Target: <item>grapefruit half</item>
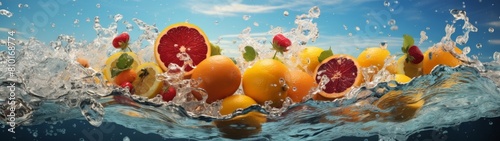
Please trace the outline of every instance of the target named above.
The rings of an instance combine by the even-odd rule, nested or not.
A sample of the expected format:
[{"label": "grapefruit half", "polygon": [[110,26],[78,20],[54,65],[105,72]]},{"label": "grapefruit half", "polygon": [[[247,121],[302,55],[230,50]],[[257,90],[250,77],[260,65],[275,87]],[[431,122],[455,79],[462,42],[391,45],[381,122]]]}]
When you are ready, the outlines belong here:
[{"label": "grapefruit half", "polygon": [[322,61],[322,63],[316,68],[314,76],[320,90],[320,95],[326,98],[338,98],[342,97],[354,87],[360,85],[362,81],[362,76],[360,66],[356,60],[352,56],[339,54],[340,55],[334,55]]},{"label": "grapefruit half", "polygon": [[[155,43],[154,50],[155,58],[158,64],[165,72],[168,71],[168,65],[172,63],[176,64],[182,67],[186,62],[180,59],[179,55],[186,53],[190,57],[192,65],[195,66],[201,62],[201,61],[210,56],[210,44],[208,39],[204,32],[197,26],[193,24],[183,22],[183,23],[172,24],[164,29],[158,36]],[[189,65],[186,64],[184,71],[186,72],[185,76],[191,75],[193,68]]]}]

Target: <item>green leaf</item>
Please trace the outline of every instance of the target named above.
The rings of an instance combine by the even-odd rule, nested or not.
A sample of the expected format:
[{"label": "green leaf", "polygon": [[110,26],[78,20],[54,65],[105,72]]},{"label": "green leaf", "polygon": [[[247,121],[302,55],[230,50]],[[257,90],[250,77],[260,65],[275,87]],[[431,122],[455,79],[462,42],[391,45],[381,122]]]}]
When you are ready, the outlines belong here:
[{"label": "green leaf", "polygon": [[332,53],[331,46],[329,49],[322,52],[318,58],[318,60],[320,63],[327,58],[331,56],[333,56],[333,51]]},{"label": "green leaf", "polygon": [[217,55],[221,55],[222,49],[218,46],[211,43],[210,42],[211,52],[211,56]]},{"label": "green leaf", "polygon": [[235,58],[231,57],[229,58],[234,62],[232,63],[237,64],[237,62]]},{"label": "green leaf", "polygon": [[243,57],[247,62],[250,61],[256,60],[255,59],[258,54],[253,47],[249,46],[247,46],[244,48],[245,52],[243,53]]},{"label": "green leaf", "polygon": [[407,34],[404,34],[403,37],[403,42],[402,51],[405,53],[407,53],[410,46],[411,47],[413,44],[414,46],[414,41],[413,37]]},{"label": "green leaf", "polygon": [[116,63],[117,68],[120,69],[126,69],[130,68],[134,61],[134,58],[130,56],[126,53],[122,53],[124,54],[121,54]]},{"label": "green leaf", "polygon": [[112,68],[111,70],[111,74],[112,78],[116,76],[122,72],[123,70],[124,72],[124,69]]}]

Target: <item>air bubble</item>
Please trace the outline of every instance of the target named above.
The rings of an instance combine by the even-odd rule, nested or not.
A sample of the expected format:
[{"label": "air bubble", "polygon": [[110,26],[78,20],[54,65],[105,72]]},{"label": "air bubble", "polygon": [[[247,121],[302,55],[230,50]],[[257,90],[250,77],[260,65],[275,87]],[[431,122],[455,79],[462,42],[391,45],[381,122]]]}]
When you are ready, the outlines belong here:
[{"label": "air bubble", "polygon": [[466,46],[468,47],[464,47],[462,53],[465,55],[471,52],[469,51],[471,50],[470,47]]},{"label": "air bubble", "polygon": [[392,25],[390,29],[393,31],[394,31],[398,30],[398,26],[394,25],[393,26]]},{"label": "air bubble", "polygon": [[493,122],[491,121],[489,121],[489,125],[493,125]]},{"label": "air bubble", "polygon": [[384,1],[384,5],[385,7],[389,7],[390,6],[390,2],[388,1]]},{"label": "air bubble", "polygon": [[348,33],[348,36],[352,37],[354,35],[352,33]]},{"label": "air bubble", "polygon": [[243,15],[242,19],[243,17],[243,21],[244,19],[246,21],[250,19],[250,16],[248,15]]},{"label": "air bubble", "polygon": [[294,91],[297,91],[297,87],[293,87],[292,90],[292,91],[296,92]]},{"label": "air bubble", "polygon": [[392,19],[391,18],[388,22],[388,26],[389,25],[391,26],[396,25],[396,20]]},{"label": "air bubble", "polygon": [[80,23],[79,22],[78,18],[77,20],[76,18],[73,23],[76,24]]},{"label": "air bubble", "polygon": [[360,31],[360,27],[357,26],[355,27],[356,31]]},{"label": "air bubble", "polygon": [[343,25],[344,29],[347,30],[349,28],[345,25]]},{"label": "air bubble", "polygon": [[426,30],[430,30],[430,27],[426,27]]},{"label": "air bubble", "polygon": [[481,43],[477,43],[476,46],[478,48],[482,48],[482,44]]},{"label": "air bubble", "polygon": [[8,18],[12,17],[13,14],[9,11],[4,9],[0,9],[0,15],[7,16]]},{"label": "air bubble", "polygon": [[97,5],[96,3],[96,7],[99,8],[102,6],[98,3]]},{"label": "air bubble", "polygon": [[284,11],[283,15],[286,16],[290,15],[289,14],[289,12],[288,11]]},{"label": "air bubble", "polygon": [[494,31],[494,28],[491,27],[487,30],[491,33],[495,32]]},{"label": "air bubble", "polygon": [[126,135],[123,139],[123,141],[130,141],[129,137],[127,136]]},{"label": "air bubble", "polygon": [[24,5],[20,3],[19,5],[18,3],[18,8],[22,8],[23,6]]},{"label": "air bubble", "polygon": [[255,22],[252,24],[255,26],[259,26],[259,23]]},{"label": "air bubble", "polygon": [[57,25],[54,23],[52,23],[51,26],[53,28]]}]

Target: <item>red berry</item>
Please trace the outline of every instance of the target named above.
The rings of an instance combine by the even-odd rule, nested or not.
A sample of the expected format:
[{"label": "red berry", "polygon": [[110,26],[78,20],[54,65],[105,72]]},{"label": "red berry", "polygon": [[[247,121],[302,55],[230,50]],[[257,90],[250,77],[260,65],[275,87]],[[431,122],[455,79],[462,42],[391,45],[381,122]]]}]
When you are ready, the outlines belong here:
[{"label": "red berry", "polygon": [[414,64],[418,64],[422,61],[424,57],[421,51],[417,46],[414,45],[412,46],[408,49],[408,61],[412,62]]},{"label": "red berry", "polygon": [[128,46],[128,42],[130,37],[128,33],[125,32],[119,35],[114,38],[112,43],[115,48],[122,48],[122,49],[127,47]]},{"label": "red berry", "polygon": [[283,35],[282,34],[278,34],[274,36],[273,41],[273,47],[278,50],[280,50],[284,52],[288,51],[288,47],[291,45],[291,41]]},{"label": "red berry", "polygon": [[133,88],[133,85],[129,82],[125,82],[121,84],[120,87],[124,88],[128,88],[129,92],[132,92]]},{"label": "red berry", "polygon": [[163,100],[167,102],[173,100],[173,99],[176,95],[176,89],[174,87],[170,86],[169,86],[167,90],[162,92],[160,95],[161,95]]}]

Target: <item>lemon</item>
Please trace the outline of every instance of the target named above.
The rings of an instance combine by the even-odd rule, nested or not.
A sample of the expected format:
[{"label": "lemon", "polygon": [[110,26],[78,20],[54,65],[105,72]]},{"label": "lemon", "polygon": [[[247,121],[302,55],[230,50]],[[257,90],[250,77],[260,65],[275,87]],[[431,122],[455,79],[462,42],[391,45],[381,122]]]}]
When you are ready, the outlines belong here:
[{"label": "lemon", "polygon": [[299,54],[300,61],[298,65],[299,69],[300,69],[311,75],[313,74],[316,68],[320,63],[318,60],[318,58],[323,51],[325,51],[321,48],[317,47],[306,47],[306,48],[302,50]]},{"label": "lemon", "polygon": [[132,52],[117,52],[109,57],[106,61],[105,66],[102,71],[104,78],[109,82],[114,82],[114,78],[112,78],[111,71],[112,68],[116,68],[116,64],[118,59],[123,53],[127,53],[127,55],[131,56],[134,60],[134,61],[131,66],[131,69],[135,69],[139,66],[140,62],[140,61],[136,54]]},{"label": "lemon", "polygon": [[147,63],[141,64],[141,65],[137,67],[135,71],[137,72],[138,76],[132,84],[134,87],[134,94],[150,98],[154,97],[159,93],[161,92],[163,85],[163,81],[158,81],[156,78],[157,74],[159,74],[163,73],[163,70],[155,63],[149,62]]},{"label": "lemon", "polygon": [[282,63],[274,59],[264,59],[258,61],[244,72],[242,80],[242,85],[244,93],[255,100],[258,104],[264,105],[266,101],[272,101],[271,107],[281,107],[287,96],[288,84],[285,79],[286,75],[289,71],[287,67]]}]

